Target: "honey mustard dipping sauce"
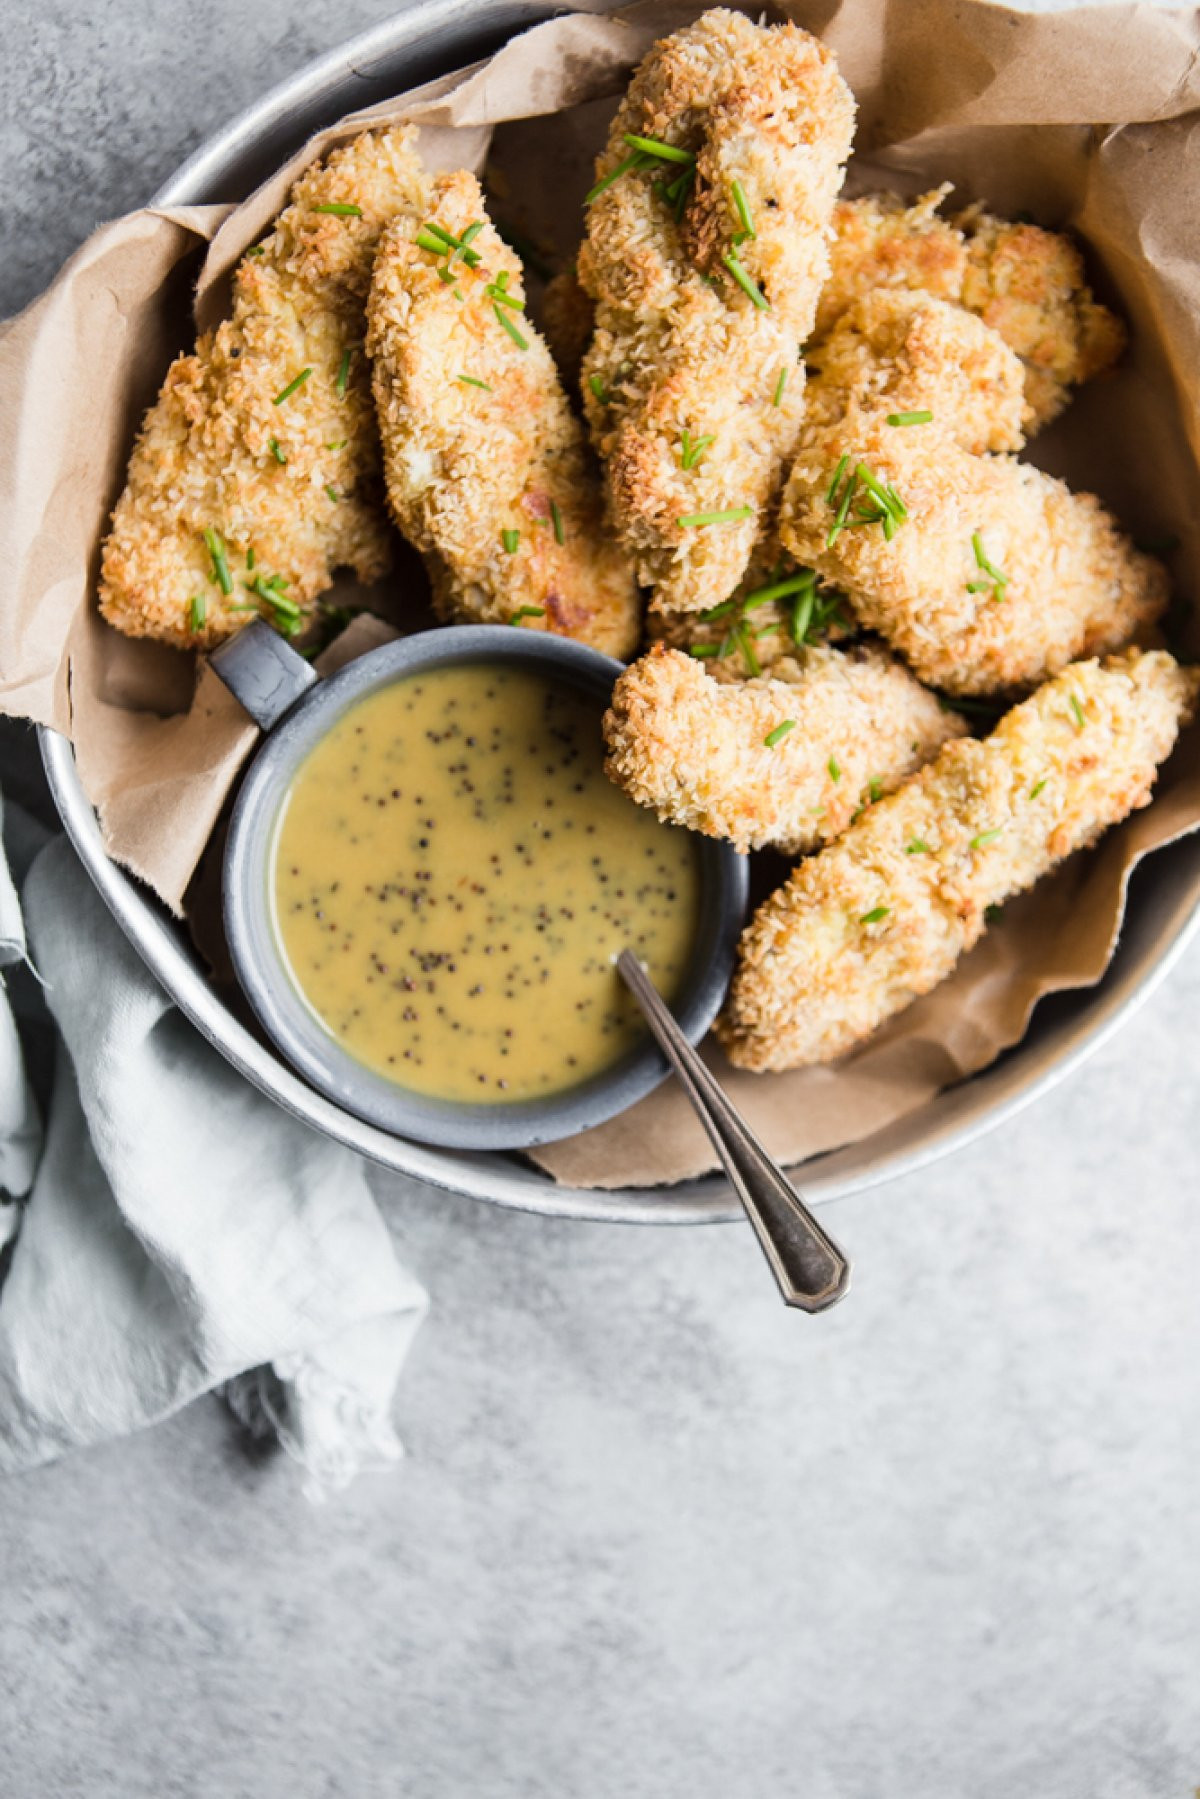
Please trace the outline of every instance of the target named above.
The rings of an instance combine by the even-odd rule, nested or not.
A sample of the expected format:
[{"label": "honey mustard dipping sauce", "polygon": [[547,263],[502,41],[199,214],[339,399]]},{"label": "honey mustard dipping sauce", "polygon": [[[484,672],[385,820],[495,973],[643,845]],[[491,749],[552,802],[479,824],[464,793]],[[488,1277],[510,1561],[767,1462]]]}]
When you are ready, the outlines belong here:
[{"label": "honey mustard dipping sauce", "polygon": [[271,867],[273,920],[294,984],[326,1030],[356,1059],[406,1088],[441,1099],[502,1104],[554,1095],[607,1069],[644,1038],[640,1019],[616,972],[613,958],[628,944],[669,1003],[683,982],[698,920],[700,869],[695,842],[685,830],[662,824],[615,788],[604,775],[599,705],[572,687],[507,662],[451,665],[407,676],[354,704],[309,754],[293,777],[276,830]]}]

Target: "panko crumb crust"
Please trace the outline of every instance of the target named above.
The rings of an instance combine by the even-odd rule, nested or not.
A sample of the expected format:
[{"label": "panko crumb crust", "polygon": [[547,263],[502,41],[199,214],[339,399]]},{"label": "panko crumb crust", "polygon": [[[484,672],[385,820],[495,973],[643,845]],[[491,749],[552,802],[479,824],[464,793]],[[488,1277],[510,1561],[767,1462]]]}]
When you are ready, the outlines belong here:
[{"label": "panko crumb crust", "polygon": [[1131,650],[1105,661],[1073,664],[1004,716],[988,738],[957,740],[897,792],[870,809],[837,842],[799,864],[785,884],[761,907],[742,937],[734,980],[717,1031],[734,1065],[753,1070],[779,1070],[833,1061],[942,980],[985,931],[988,909],[1027,889],[1064,859],[1150,800],[1156,773],[1195,706],[1200,671],[1182,669],[1168,653]]},{"label": "panko crumb crust", "polygon": [[[579,256],[579,280],[596,305],[596,330],[583,364],[583,400],[592,438],[603,462],[611,524],[637,558],[639,579],[652,589],[655,609],[700,610],[731,594],[744,572],[803,415],[803,367],[798,359],[827,271],[830,220],[852,134],[855,105],[829,51],[794,25],[761,27],[720,7],[653,47],[633,77],[596,166],[599,190],[588,209],[587,237]],[[694,176],[676,211],[667,190],[681,176],[679,162],[617,171],[631,154],[626,134],[657,140],[694,159]],[[683,433],[709,440],[701,458],[688,459]],[[738,183],[755,235],[749,236],[734,199]],[[736,516],[707,523],[681,523],[716,512]]]},{"label": "panko crumb crust", "polygon": [[[779,534],[786,551],[847,593],[861,624],[885,637],[925,682],[952,694],[975,695],[1027,688],[1081,657],[1111,651],[1147,632],[1165,609],[1170,587],[1162,564],[1136,549],[1094,495],[1073,493],[1061,482],[1005,453],[1020,446],[1025,405],[1021,363],[996,332],[969,312],[926,296],[883,290],[855,304],[825,343],[821,374],[810,381],[810,414],[781,504]],[[861,523],[857,502],[841,530],[832,478],[840,466],[848,476],[863,467],[899,497],[907,514],[889,537],[881,523]],[[899,429],[887,422],[914,413],[932,415]]]},{"label": "panko crumb crust", "polygon": [[774,663],[770,675],[734,683],[714,681],[691,656],[659,645],[619,677],[604,724],[608,774],[633,800],[655,811],[661,820],[731,841],[740,852],[770,846],[797,855],[834,839],[861,811],[891,791],[967,727],[961,718],[943,708],[899,663],[878,647],[812,648]]},{"label": "panko crumb crust", "polygon": [[638,642],[642,615],[631,560],[604,525],[599,483],[589,462],[582,426],[570,407],[548,349],[525,314],[521,263],[488,221],[480,184],[464,170],[435,181],[427,218],[454,238],[479,225],[468,246],[480,259],[473,267],[460,257],[453,265],[416,241],[423,222],[401,215],[381,242],[370,295],[368,339],[389,503],[399,528],[425,557],[438,611],[451,620],[511,623],[575,638],[618,658],[629,657]]},{"label": "panko crumb crust", "polygon": [[139,434],[101,558],[100,606],[105,619],[130,636],[150,636],[185,647],[212,647],[263,609],[294,630],[342,567],[368,583],[386,574],[392,554],[381,492],[378,437],[363,346],[366,301],[376,247],[384,227],[400,212],[417,216],[426,204],[427,182],[408,126],[363,133],[301,174],[283,211],[263,240],[243,256],[234,274],[232,316],[173,363]]}]

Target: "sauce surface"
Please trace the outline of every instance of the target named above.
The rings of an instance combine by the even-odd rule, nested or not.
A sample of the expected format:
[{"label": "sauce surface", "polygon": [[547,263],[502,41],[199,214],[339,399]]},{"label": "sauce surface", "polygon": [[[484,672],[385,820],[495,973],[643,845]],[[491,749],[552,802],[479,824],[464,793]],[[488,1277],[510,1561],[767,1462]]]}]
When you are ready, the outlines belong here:
[{"label": "sauce surface", "polygon": [[352,1056],[406,1088],[445,1099],[509,1103],[562,1091],[610,1066],[643,1037],[643,1026],[612,965],[621,947],[632,946],[669,1002],[685,974],[698,916],[700,864],[692,837],[635,805],[604,776],[599,704],[530,670],[502,663],[458,665],[406,677],[354,706],[301,763],[286,797],[275,839],[272,900],[276,927],[294,982],[323,1025]]}]

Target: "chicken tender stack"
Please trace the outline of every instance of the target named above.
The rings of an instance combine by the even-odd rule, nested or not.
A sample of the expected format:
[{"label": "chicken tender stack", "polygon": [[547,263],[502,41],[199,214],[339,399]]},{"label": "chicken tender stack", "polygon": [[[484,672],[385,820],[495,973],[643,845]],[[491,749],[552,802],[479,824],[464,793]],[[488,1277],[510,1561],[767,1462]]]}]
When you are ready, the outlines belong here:
[{"label": "chicken tender stack", "polygon": [[770,677],[720,685],[691,656],[659,646],[619,677],[604,725],[608,775],[632,798],[666,821],[731,841],[741,852],[770,845],[789,853],[806,852],[840,835],[859,811],[892,790],[967,727],[962,719],[948,712],[899,665],[879,649],[811,649],[774,664]]},{"label": "chicken tender stack", "polygon": [[908,206],[887,193],[838,202],[834,214],[830,277],[822,293],[808,353],[820,365],[822,342],[858,300],[883,289],[916,291],[963,306],[997,331],[1024,363],[1025,398],[1030,408],[1027,435],[1045,426],[1063,409],[1073,388],[1111,367],[1125,346],[1125,328],[1112,312],[1098,302],[1088,287],[1079,251],[1068,237],[1025,223],[1010,223],[976,206],[947,221],[936,210],[951,188],[947,183]]},{"label": "chicken tender stack", "polygon": [[584,364],[583,398],[593,439],[604,461],[610,515],[619,535],[637,555],[640,580],[653,587],[655,608],[691,611],[719,602],[733,591],[746,567],[803,414],[803,370],[797,359],[828,269],[828,225],[852,135],[854,104],[828,50],[795,26],[762,27],[720,8],[655,46],[637,70],[600,160],[578,273],[596,304],[596,332]]},{"label": "chicken tender stack", "polygon": [[862,625],[882,633],[925,682],[954,694],[981,694],[1032,685],[1079,656],[1116,649],[1152,624],[1165,608],[1169,584],[1160,563],[1134,549],[1097,501],[998,451],[1019,449],[1024,408],[1021,364],[997,334],[969,313],[928,297],[882,291],[856,304],[825,343],[821,374],[809,386],[809,418],[781,505],[779,535],[787,551],[845,590]]},{"label": "chicken tender stack", "polygon": [[763,905],[742,937],[737,968],[718,1034],[734,1064],[754,1070],[779,1070],[834,1060],[950,974],[957,960],[984,933],[986,910],[1023,890],[1149,799],[1154,779],[1194,706],[1200,672],[1183,669],[1166,653],[1129,651],[1104,663],[1084,662],[1067,669],[1003,718],[988,739],[955,741],[901,790],[874,807],[836,843],[798,866],[785,885]]},{"label": "chicken tender stack", "polygon": [[639,602],[630,559],[602,525],[600,490],[588,467],[584,440],[543,341],[524,317],[521,263],[488,222],[479,183],[465,170],[436,181],[426,222],[401,216],[380,245],[370,298],[368,337],[389,501],[398,525],[426,558],[437,607],[445,617],[482,622],[515,622],[579,639],[618,658],[631,654],[640,632]]},{"label": "chicken tender stack", "polygon": [[415,215],[425,206],[427,183],[408,127],[364,133],[303,173],[268,237],[244,256],[235,273],[232,316],[173,363],[138,439],[103,552],[99,603],[107,620],[128,635],[146,635],[183,645],[213,646],[261,610],[292,635],[339,567],[349,567],[364,582],[380,578],[390,564],[389,534],[379,489],[379,445],[362,342],[372,263],[381,231],[398,214]]}]

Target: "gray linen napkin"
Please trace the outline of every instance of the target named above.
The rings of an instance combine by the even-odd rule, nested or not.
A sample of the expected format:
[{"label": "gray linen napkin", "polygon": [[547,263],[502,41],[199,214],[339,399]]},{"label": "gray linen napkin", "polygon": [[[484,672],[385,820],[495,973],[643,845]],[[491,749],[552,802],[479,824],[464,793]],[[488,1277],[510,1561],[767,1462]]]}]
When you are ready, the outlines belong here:
[{"label": "gray linen napkin", "polygon": [[[257,1430],[272,1429],[306,1471],[313,1494],[344,1484],[359,1468],[385,1466],[402,1453],[389,1416],[395,1381],[428,1304],[423,1288],[399,1266],[358,1157],[304,1127],[249,1086],[191,1027],[148,974],[106,911],[65,838],[55,838],[38,856],[23,886],[25,928],[59,1038],[44,1146],[8,1003],[0,1015],[0,1183],[26,1198],[0,1299],[0,1472],[21,1469],[155,1422],[207,1390],[223,1386],[237,1414]],[[26,951],[21,916],[6,868],[0,881],[0,956],[12,962]]]}]

